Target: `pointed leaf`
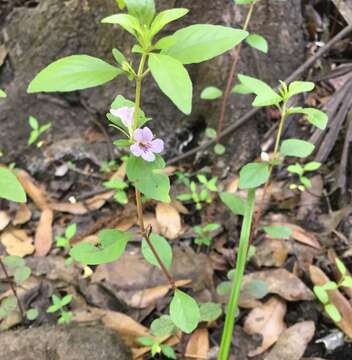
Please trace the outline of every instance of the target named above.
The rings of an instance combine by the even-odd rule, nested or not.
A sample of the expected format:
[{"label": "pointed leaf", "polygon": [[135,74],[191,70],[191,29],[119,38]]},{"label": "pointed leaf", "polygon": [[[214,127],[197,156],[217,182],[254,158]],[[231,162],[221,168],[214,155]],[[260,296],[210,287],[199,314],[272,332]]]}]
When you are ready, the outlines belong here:
[{"label": "pointed leaf", "polygon": [[240,189],[245,189],[256,188],[264,184],[268,179],[270,175],[269,170],[269,165],[266,163],[249,163],[242,168],[240,172],[240,186],[239,184]]},{"label": "pointed leaf", "polygon": [[[171,246],[165,238],[159,235],[155,234],[151,234],[150,238],[150,242],[151,242],[156,252],[160,258],[164,266],[168,269],[170,269],[172,264],[172,259],[173,255]],[[142,241],[142,248],[141,250],[144,257],[149,263],[161,269],[159,263],[153,253],[146,240],[144,238]]]},{"label": "pointed leaf", "polygon": [[160,12],[155,18],[151,26],[151,36],[153,36],[159,32],[161,30],[169,23],[178,19],[186,15],[189,11],[188,9],[184,8],[173,8],[175,9],[170,9]]},{"label": "pointed leaf", "polygon": [[220,197],[223,203],[236,215],[244,215],[245,209],[245,201],[241,198],[231,193],[225,192],[221,193],[220,192]]},{"label": "pointed leaf", "polygon": [[289,139],[283,141],[280,149],[280,153],[285,156],[288,156],[304,158],[310,156],[313,152],[315,148],[314,144],[313,144],[309,142],[297,139]]},{"label": "pointed leaf", "polygon": [[150,25],[155,15],[155,4],[154,0],[125,0],[125,3],[128,9],[128,13],[131,15],[135,16],[140,22],[142,24]]},{"label": "pointed leaf", "polygon": [[262,52],[267,53],[268,51],[268,43],[266,39],[263,36],[255,34],[250,34],[246,39],[246,41],[251,47],[256,49]]},{"label": "pointed leaf", "polygon": [[117,15],[112,15],[105,18],[101,21],[102,23],[113,24],[117,24],[124,28],[127,31],[133,35],[138,34],[142,34],[142,30],[139,22],[137,18],[131,15],[125,14],[115,14]]},{"label": "pointed leaf", "polygon": [[58,91],[63,92],[78,90],[94,87],[108,82],[124,72],[118,68],[113,66],[98,58],[86,55],[73,55],[58,60],[54,62],[39,72],[39,73],[30,84],[28,88],[28,93],[45,92],[54,92]]},{"label": "pointed leaf", "polygon": [[326,127],[328,122],[328,115],[323,112],[317,109],[313,108],[306,108],[297,107],[289,109],[289,114],[303,114],[307,116],[307,120],[312,124],[323,131]]},{"label": "pointed leaf", "polygon": [[213,100],[221,97],[223,94],[222,90],[221,90],[216,87],[211,86],[206,88],[201,92],[200,98],[204,100]]},{"label": "pointed leaf", "polygon": [[290,84],[288,90],[288,97],[291,97],[298,94],[303,93],[309,92],[313,90],[315,88],[315,84],[313,82],[299,81],[295,81],[291,83]]},{"label": "pointed leaf", "polygon": [[26,194],[22,186],[13,172],[5,168],[0,168],[0,198],[16,202],[22,203],[26,202]]}]

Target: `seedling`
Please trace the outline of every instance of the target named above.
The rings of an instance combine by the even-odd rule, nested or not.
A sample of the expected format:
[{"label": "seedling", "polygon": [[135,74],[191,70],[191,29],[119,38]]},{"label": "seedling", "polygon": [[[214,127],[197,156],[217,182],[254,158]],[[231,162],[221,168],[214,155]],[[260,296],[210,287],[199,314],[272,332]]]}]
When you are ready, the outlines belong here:
[{"label": "seedling", "polygon": [[73,223],[74,224],[71,224],[66,228],[63,236],[58,236],[55,238],[57,247],[59,247],[63,248],[67,251],[69,251],[71,249],[71,245],[70,243],[73,238],[76,234],[77,230],[77,225]]},{"label": "seedling", "polygon": [[105,173],[110,173],[118,169],[118,165],[116,161],[115,160],[112,160],[108,161],[103,161],[100,166],[100,172]]},{"label": "seedling", "polygon": [[68,324],[71,322],[73,314],[71,311],[67,311],[66,308],[71,302],[73,297],[72,296],[72,295],[67,294],[62,298],[56,295],[52,295],[52,304],[47,310],[48,313],[59,313],[58,324]]},{"label": "seedling", "polygon": [[127,194],[125,190],[128,188],[128,184],[124,181],[122,179],[114,178],[104,183],[104,186],[108,189],[116,190],[114,197],[117,203],[124,205],[128,204],[128,198]]},{"label": "seedling", "polygon": [[38,121],[35,117],[31,116],[28,119],[29,124],[32,129],[28,141],[28,145],[31,145],[36,143],[37,147],[39,147],[43,144],[39,140],[41,135],[50,129],[51,125],[51,123],[47,123],[41,126],[40,126]]},{"label": "seedling", "polygon": [[349,274],[345,265],[338,257],[335,260],[337,268],[340,273],[341,277],[340,281],[337,283],[333,281],[330,281],[321,286],[315,286],[313,289],[314,292],[319,301],[323,304],[325,311],[332,320],[336,323],[340,322],[343,319],[338,309],[331,301],[329,291],[333,290],[337,290],[343,288],[347,288],[352,289],[352,278]]},{"label": "seedling", "polygon": [[212,223],[214,224],[209,224],[202,226],[197,226],[193,227],[193,229],[196,235],[194,242],[199,246],[204,245],[208,247],[211,245],[213,237],[212,233],[220,228],[219,224]]},{"label": "seedling", "polygon": [[295,190],[297,189],[303,192],[304,191],[308,188],[311,188],[312,186],[310,179],[306,176],[304,175],[308,172],[312,172],[317,170],[321,167],[321,163],[313,161],[308,163],[304,165],[303,166],[298,163],[288,166],[287,170],[291,173],[297,175],[299,179],[299,184],[290,184],[290,186],[289,186],[291,190]]}]

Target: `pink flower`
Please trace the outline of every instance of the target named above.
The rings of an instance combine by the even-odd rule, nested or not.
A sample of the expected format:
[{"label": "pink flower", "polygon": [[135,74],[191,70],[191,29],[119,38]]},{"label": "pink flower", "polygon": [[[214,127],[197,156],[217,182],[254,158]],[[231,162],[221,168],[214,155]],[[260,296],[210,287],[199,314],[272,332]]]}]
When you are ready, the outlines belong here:
[{"label": "pink flower", "polygon": [[116,109],[112,109],[110,110],[111,114],[115,116],[120,118],[123,124],[129,129],[130,129],[133,127],[134,117],[134,112],[135,112],[134,108],[126,107],[121,107],[123,108]]},{"label": "pink flower", "polygon": [[155,160],[155,154],[161,153],[164,149],[164,142],[160,139],[154,139],[153,141],[154,136],[152,132],[147,126],[142,129],[136,129],[134,132],[133,137],[136,142],[135,144],[131,145],[130,149],[133,155],[137,157],[141,157],[145,160],[151,162]]}]

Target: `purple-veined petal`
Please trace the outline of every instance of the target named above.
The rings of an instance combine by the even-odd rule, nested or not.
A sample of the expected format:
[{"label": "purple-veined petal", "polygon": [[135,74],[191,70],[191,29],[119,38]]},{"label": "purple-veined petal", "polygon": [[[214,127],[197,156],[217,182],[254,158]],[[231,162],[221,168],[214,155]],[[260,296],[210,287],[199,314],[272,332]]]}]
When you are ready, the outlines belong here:
[{"label": "purple-veined petal", "polygon": [[154,137],[152,131],[147,127],[145,127],[142,129],[143,133],[143,141],[146,142],[151,142],[153,138]]},{"label": "purple-veined petal", "polygon": [[136,156],[139,157],[143,154],[144,151],[143,150],[139,145],[138,143],[131,145],[130,148],[131,153]]},{"label": "purple-veined petal", "polygon": [[155,156],[152,151],[143,151],[141,156],[142,156],[143,159],[149,162],[151,162],[155,160]]},{"label": "purple-veined petal", "polygon": [[164,149],[164,144],[163,140],[159,139],[156,139],[151,142],[151,150],[155,153],[161,153]]},{"label": "purple-veined petal", "polygon": [[144,141],[143,130],[141,129],[136,129],[134,132],[134,133],[133,137],[135,141],[139,142],[143,142]]}]

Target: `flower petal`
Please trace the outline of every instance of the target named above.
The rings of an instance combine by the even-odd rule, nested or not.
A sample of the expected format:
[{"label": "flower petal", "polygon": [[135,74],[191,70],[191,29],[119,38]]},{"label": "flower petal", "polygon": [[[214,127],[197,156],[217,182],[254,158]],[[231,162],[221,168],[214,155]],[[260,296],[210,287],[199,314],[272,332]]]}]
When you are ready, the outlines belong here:
[{"label": "flower petal", "polygon": [[126,107],[121,107],[123,108],[115,109],[111,109],[110,112],[115,116],[119,117],[124,125],[128,128],[131,128],[133,124],[134,116],[134,108]]},{"label": "flower petal", "polygon": [[144,141],[143,130],[141,129],[136,129],[134,132],[134,133],[133,137],[135,141],[139,142],[143,142]]},{"label": "flower petal", "polygon": [[161,153],[164,149],[164,144],[163,140],[159,139],[156,139],[151,142],[151,150],[155,153]]},{"label": "flower petal", "polygon": [[142,148],[140,147],[138,143],[136,143],[132,145],[131,144],[130,149],[131,153],[136,156],[139,157],[144,153]]},{"label": "flower petal", "polygon": [[145,127],[142,129],[143,133],[143,138],[144,142],[151,142],[154,136],[152,132],[148,127]]},{"label": "flower petal", "polygon": [[142,154],[142,158],[147,161],[149,162],[153,162],[155,160],[155,156],[152,151],[144,151]]}]

